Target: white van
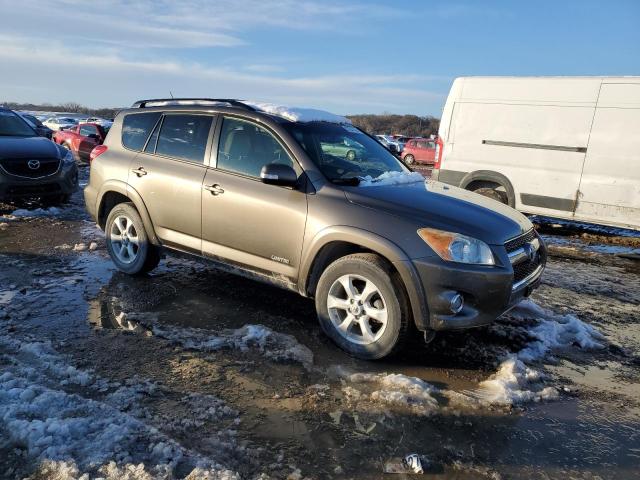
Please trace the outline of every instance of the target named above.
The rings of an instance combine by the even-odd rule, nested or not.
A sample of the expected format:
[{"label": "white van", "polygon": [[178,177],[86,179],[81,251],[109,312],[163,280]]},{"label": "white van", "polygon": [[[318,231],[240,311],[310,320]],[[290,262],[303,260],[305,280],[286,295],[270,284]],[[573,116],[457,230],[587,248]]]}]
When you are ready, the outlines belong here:
[{"label": "white van", "polygon": [[489,196],[527,213],[636,229],[640,229],[640,77],[464,77],[455,80],[444,108],[439,131],[438,149],[432,178]]}]

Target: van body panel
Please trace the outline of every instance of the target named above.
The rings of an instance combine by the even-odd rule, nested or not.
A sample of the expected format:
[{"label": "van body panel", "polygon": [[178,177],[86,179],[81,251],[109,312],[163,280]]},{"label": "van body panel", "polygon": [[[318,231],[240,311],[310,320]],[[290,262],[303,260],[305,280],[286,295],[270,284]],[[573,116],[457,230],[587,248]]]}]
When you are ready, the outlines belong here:
[{"label": "van body panel", "polygon": [[[501,189],[513,192],[513,206],[522,212],[640,229],[640,95],[640,77],[466,77],[455,79],[444,109],[439,134],[443,144],[442,163],[433,176],[438,180],[471,189],[481,181],[493,182],[495,177],[504,176],[510,184]],[[481,171],[495,173],[484,178],[476,173]],[[476,183],[465,182],[470,178],[476,179]]]}]

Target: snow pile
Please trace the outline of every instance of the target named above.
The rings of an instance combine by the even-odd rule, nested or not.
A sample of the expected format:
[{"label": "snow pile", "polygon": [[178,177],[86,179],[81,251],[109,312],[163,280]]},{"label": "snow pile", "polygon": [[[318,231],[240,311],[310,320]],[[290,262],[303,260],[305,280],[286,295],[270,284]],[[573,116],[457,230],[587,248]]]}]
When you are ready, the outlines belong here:
[{"label": "snow pile", "polygon": [[46,209],[40,208],[31,210],[25,209],[19,209],[12,212],[13,217],[42,217],[59,215],[62,211],[56,207],[50,207]]},{"label": "snow pile", "polygon": [[483,404],[514,405],[535,401],[554,399],[558,397],[558,391],[553,387],[543,387],[544,374],[526,365],[525,362],[530,363],[544,359],[552,349],[562,349],[577,345],[584,349],[602,349],[604,336],[591,326],[581,321],[573,315],[559,315],[542,308],[530,300],[523,300],[512,313],[514,317],[524,319],[535,317],[538,323],[526,332],[534,339],[518,352],[506,356],[499,366],[498,371],[480,384],[476,390],[463,393]]},{"label": "snow pile", "polygon": [[416,414],[427,415],[433,412],[438,406],[438,402],[432,395],[439,390],[432,385],[418,378],[406,376],[402,374],[381,374],[355,373],[353,374],[343,374],[345,380],[357,384],[365,385],[372,390],[368,395],[351,387],[344,387],[343,392],[349,399],[357,401],[367,400],[376,403],[380,403],[388,406],[408,408]]},{"label": "snow pile", "polygon": [[418,172],[404,172],[388,171],[375,178],[368,175],[364,177],[361,177],[359,185],[364,187],[377,186],[401,184],[424,182],[425,178]]},{"label": "snow pile", "polygon": [[269,114],[278,116],[294,122],[312,122],[316,121],[343,124],[352,124],[348,118],[325,111],[316,109],[282,106],[269,103],[264,103],[245,101],[243,103],[253,107],[262,112]]},{"label": "snow pile", "polygon": [[[41,478],[82,478],[83,473],[99,473],[108,478],[173,478],[173,471],[177,465],[194,467],[195,478],[238,478],[237,474],[227,470],[213,460],[200,457],[130,413],[138,411],[134,404],[139,396],[154,391],[153,384],[120,388],[100,401],[100,393],[117,386],[88,372],[73,367],[47,343],[20,339],[0,334],[0,361],[3,365],[3,372],[0,376],[0,417],[5,434],[1,442],[3,448],[20,447],[30,464],[40,465],[37,473],[46,472]],[[213,405],[217,419],[226,412],[219,401]],[[204,411],[202,418],[210,418],[211,412]]]},{"label": "snow pile", "polygon": [[265,326],[248,324],[238,329],[228,329],[213,335],[209,330],[193,328],[173,328],[155,323],[152,329],[154,335],[178,343],[184,347],[189,349],[205,351],[214,351],[226,348],[237,349],[244,352],[252,349],[256,349],[269,358],[276,361],[293,361],[298,362],[308,367],[313,363],[313,354],[310,349],[300,343],[291,335],[276,332]]}]

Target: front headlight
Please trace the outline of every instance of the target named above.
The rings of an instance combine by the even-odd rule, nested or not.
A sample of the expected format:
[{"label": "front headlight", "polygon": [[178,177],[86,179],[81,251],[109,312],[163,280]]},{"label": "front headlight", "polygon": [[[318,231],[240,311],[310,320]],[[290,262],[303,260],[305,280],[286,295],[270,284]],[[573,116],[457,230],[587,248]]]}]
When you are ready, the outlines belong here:
[{"label": "front headlight", "polygon": [[419,236],[444,260],[454,262],[483,265],[494,265],[495,261],[490,248],[487,244],[477,239],[456,233],[428,228],[422,228],[417,231]]},{"label": "front headlight", "polygon": [[73,154],[71,150],[67,150],[66,153],[63,158],[63,162],[66,163],[75,163],[75,160]]}]

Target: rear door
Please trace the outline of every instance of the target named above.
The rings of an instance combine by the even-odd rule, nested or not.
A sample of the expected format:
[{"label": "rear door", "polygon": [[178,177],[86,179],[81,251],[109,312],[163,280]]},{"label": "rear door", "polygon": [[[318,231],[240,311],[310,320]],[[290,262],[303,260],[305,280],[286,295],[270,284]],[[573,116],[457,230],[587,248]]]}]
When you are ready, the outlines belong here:
[{"label": "rear door", "polygon": [[307,214],[307,195],[300,190],[262,183],[259,177],[262,166],[271,163],[282,163],[292,166],[300,175],[303,171],[274,133],[252,122],[231,117],[224,117],[220,128],[216,167],[207,170],[202,193],[202,222],[203,254],[213,258],[221,258],[249,269],[275,277],[285,277],[285,283],[290,285],[296,282]]},{"label": "rear door", "polygon": [[214,119],[213,115],[186,113],[167,113],[158,122],[144,148],[133,160],[129,177],[129,184],[141,195],[154,225],[156,233],[163,243],[174,248],[201,254],[201,223],[202,217],[201,196],[202,184],[206,171],[205,158],[209,157]]},{"label": "rear door", "polygon": [[628,226],[640,228],[640,83],[602,83],[586,156],[575,217],[590,221]]}]

